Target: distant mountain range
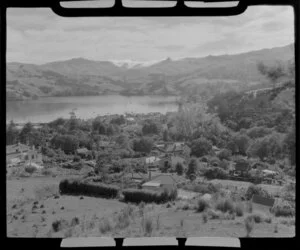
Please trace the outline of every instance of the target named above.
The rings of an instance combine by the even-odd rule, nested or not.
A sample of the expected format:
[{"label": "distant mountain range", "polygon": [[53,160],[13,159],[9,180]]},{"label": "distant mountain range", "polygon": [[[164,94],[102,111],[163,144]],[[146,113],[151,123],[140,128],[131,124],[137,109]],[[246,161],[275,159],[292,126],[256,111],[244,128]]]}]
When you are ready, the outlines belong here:
[{"label": "distant mountain range", "polygon": [[62,96],[120,94],[127,95],[187,95],[190,93],[196,93],[209,95],[219,91],[220,92],[233,89],[238,90],[245,90],[268,84],[265,78],[261,75],[257,69],[257,62],[263,62],[268,65],[279,61],[285,64],[290,60],[294,58],[294,43],[287,46],[248,52],[240,54],[230,55],[209,56],[201,58],[185,58],[178,60],[167,59],[157,62],[107,61],[94,61],[81,58],[76,58],[64,61],[59,61],[38,65],[13,62],[7,64],[7,100],[21,100],[29,98],[36,98],[44,96]]}]

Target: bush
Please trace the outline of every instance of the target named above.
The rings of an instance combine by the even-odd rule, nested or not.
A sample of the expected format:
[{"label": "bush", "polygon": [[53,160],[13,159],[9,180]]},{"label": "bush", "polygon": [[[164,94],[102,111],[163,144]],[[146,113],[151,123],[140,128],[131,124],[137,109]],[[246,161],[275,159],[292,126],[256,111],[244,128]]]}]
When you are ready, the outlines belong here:
[{"label": "bush", "polygon": [[186,187],[186,189],[191,191],[196,192],[203,194],[207,194],[205,193],[212,194],[217,192],[221,189],[220,188],[219,186],[212,183],[199,183],[201,184],[193,185],[190,187]]},{"label": "bush", "polygon": [[163,190],[165,191],[157,191],[138,189],[125,189],[124,191],[123,189],[124,200],[127,202],[131,202],[138,203],[142,202],[149,203],[153,202],[158,203],[163,203],[171,200],[175,200],[177,197],[177,190],[175,189],[171,191]]},{"label": "bush", "polygon": [[99,231],[103,234],[107,233],[105,232],[109,232],[113,229],[111,224],[108,218],[105,218],[100,222],[99,227]]},{"label": "bush", "polygon": [[288,202],[284,201],[285,202],[279,202],[272,207],[271,211],[276,217],[282,216],[285,217],[291,217],[295,215],[295,208],[292,207]]},{"label": "bush", "polygon": [[236,203],[235,210],[236,215],[240,217],[244,215],[244,207],[242,203],[238,203],[237,205]]},{"label": "bush", "polygon": [[193,141],[191,147],[191,154],[192,156],[201,157],[208,154],[212,151],[212,146],[211,142],[204,138],[200,138],[198,139]]},{"label": "bush", "polygon": [[133,150],[137,152],[150,153],[152,149],[153,145],[153,141],[151,139],[147,138],[142,138],[138,140],[134,140],[133,143]]},{"label": "bush", "polygon": [[41,173],[43,174],[41,175],[48,176],[49,176],[53,174],[53,172],[49,169],[43,169]]},{"label": "bush", "polygon": [[261,223],[263,222],[270,223],[272,222],[272,218],[267,216],[266,214],[259,212],[257,212],[249,216],[252,217],[255,223]]},{"label": "bush", "polygon": [[254,228],[254,220],[252,216],[250,215],[246,217],[245,220],[245,221],[246,237],[250,237],[250,235]]},{"label": "bush", "polygon": [[272,194],[271,196],[267,191],[260,187],[256,185],[253,185],[253,184],[249,186],[246,192],[245,196],[246,200],[251,200],[253,195],[257,195],[262,196],[268,198],[272,198]]},{"label": "bush", "polygon": [[26,166],[24,170],[25,170],[25,172],[30,174],[34,173],[37,169],[36,167],[32,166]]},{"label": "bush", "polygon": [[148,217],[144,219],[143,222],[143,229],[145,233],[147,236],[151,236],[154,226],[153,225],[152,219],[149,217]]},{"label": "bush", "polygon": [[217,157],[218,156],[220,160],[226,159],[224,160],[230,160],[230,159],[232,155],[232,151],[228,149],[223,149],[218,153]]},{"label": "bush", "polygon": [[202,212],[209,208],[210,206],[209,202],[207,200],[200,198],[197,203],[196,211],[198,212]]},{"label": "bush", "polygon": [[63,219],[59,219],[61,220],[57,220],[53,221],[52,226],[53,231],[56,232],[57,232],[63,229],[68,227],[69,226],[67,221]]},{"label": "bush", "polygon": [[222,199],[218,201],[215,206],[215,209],[223,212],[224,214],[225,212],[234,213],[235,211],[235,207],[233,201],[230,199]]},{"label": "bush", "polygon": [[114,198],[118,196],[119,192],[119,187],[114,185],[108,185],[100,183],[95,183],[89,182],[86,180],[80,181],[82,180],[76,179],[65,179],[60,182],[59,186],[59,190],[61,194],[69,194],[82,195],[86,195],[98,197],[103,197]]},{"label": "bush", "polygon": [[228,176],[227,172],[223,169],[218,167],[213,167],[208,169],[204,172],[204,176],[208,179],[226,179]]},{"label": "bush", "polygon": [[203,213],[202,216],[203,223],[206,224],[208,220],[208,214],[207,213]]},{"label": "bush", "polygon": [[76,162],[80,162],[81,158],[80,156],[76,155],[73,157],[73,161]]},{"label": "bush", "polygon": [[182,164],[179,162],[178,161],[175,167],[176,168],[176,172],[178,175],[182,175],[183,173],[183,169],[184,171]]},{"label": "bush", "polygon": [[117,216],[116,220],[117,220],[116,224],[116,228],[118,228],[122,230],[122,229],[127,228],[130,224],[130,219],[128,211],[126,211],[123,209]]},{"label": "bush", "polygon": [[187,173],[186,171],[186,176],[190,179],[196,178],[195,177],[196,175],[198,170],[199,164],[197,159],[196,158],[192,158],[189,163],[188,166]]}]

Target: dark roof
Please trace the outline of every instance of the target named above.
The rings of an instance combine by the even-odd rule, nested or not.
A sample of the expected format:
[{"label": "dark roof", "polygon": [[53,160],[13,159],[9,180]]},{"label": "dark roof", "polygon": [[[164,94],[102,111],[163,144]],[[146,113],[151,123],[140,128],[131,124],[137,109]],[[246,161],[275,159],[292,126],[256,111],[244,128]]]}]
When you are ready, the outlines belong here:
[{"label": "dark roof", "polygon": [[157,176],[156,176],[149,181],[154,182],[158,182],[162,184],[172,184],[172,185],[176,183],[176,180],[171,176],[173,175],[167,174],[161,174]]},{"label": "dark roof", "polygon": [[256,195],[253,195],[252,200],[252,202],[258,204],[270,207],[274,207],[273,206],[275,202],[275,200],[273,199],[268,198]]}]

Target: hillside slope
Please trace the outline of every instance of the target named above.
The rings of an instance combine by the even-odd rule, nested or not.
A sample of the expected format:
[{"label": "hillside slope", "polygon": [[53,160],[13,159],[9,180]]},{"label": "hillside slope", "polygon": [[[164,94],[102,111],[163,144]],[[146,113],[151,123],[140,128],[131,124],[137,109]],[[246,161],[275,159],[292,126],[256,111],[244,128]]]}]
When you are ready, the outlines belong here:
[{"label": "hillside slope", "polygon": [[231,55],[209,56],[201,58],[186,58],[178,60],[167,59],[153,64],[130,67],[125,67],[123,64],[106,61],[94,61],[81,58],[76,58],[64,61],[60,61],[48,63],[41,65],[18,63],[7,63],[7,100],[15,100],[45,96],[93,95],[117,93],[131,95],[135,94],[140,95],[144,94],[149,95],[179,95],[191,93],[200,93],[213,94],[218,88],[221,91],[234,89],[237,90],[243,90],[259,83],[266,83],[265,78],[257,71],[257,62],[263,62],[269,65],[279,61],[285,64],[294,57],[294,45],[292,44],[287,46],[248,52],[241,54]]}]

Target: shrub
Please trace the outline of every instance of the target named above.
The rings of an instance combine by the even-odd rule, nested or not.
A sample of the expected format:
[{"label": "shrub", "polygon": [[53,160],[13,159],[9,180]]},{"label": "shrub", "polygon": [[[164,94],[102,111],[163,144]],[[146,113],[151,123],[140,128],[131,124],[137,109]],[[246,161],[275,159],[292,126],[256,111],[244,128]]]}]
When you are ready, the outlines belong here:
[{"label": "shrub", "polygon": [[295,214],[295,208],[292,207],[289,203],[285,201],[286,202],[279,202],[272,207],[271,212],[277,217],[281,216],[285,217],[294,216]]},{"label": "shrub", "polygon": [[59,190],[61,194],[67,194],[86,195],[98,197],[103,197],[114,198],[118,196],[119,192],[119,187],[114,185],[110,185],[99,183],[95,183],[89,182],[85,180],[82,181],[78,179],[65,179],[60,182],[59,186]]},{"label": "shrub", "polygon": [[151,218],[149,217],[148,217],[144,219],[143,222],[143,229],[145,233],[147,236],[151,236],[153,229],[153,223]]},{"label": "shrub", "polygon": [[73,161],[76,162],[80,162],[81,158],[80,156],[76,155],[73,157]]},{"label": "shrub", "polygon": [[157,191],[138,189],[125,189],[124,191],[123,189],[124,200],[127,202],[131,202],[138,203],[142,202],[149,203],[153,202],[158,203],[163,203],[171,200],[175,200],[177,196],[177,189],[175,189],[171,191],[163,190],[165,191]]},{"label": "shrub", "polygon": [[191,154],[192,156],[201,157],[210,153],[212,149],[212,145],[211,142],[204,138],[200,138],[198,139],[193,141],[191,147]]},{"label": "shrub", "polygon": [[183,173],[183,167],[181,163],[179,162],[177,162],[176,166],[175,166],[177,174],[180,175],[184,174]]},{"label": "shrub", "polygon": [[222,211],[224,214],[225,212],[234,213],[235,211],[235,207],[233,201],[230,199],[222,199],[218,201],[215,206],[216,209]]},{"label": "shrub", "polygon": [[244,207],[242,203],[241,202],[237,204],[236,203],[235,210],[236,215],[240,217],[241,216],[243,216],[244,212]]},{"label": "shrub", "polygon": [[253,195],[257,195],[262,196],[268,198],[272,198],[272,195],[271,195],[265,190],[261,187],[252,184],[252,185],[249,186],[245,194],[246,201],[247,200],[253,199],[252,198]]},{"label": "shrub", "polygon": [[99,224],[99,231],[103,234],[107,233],[105,232],[110,232],[113,228],[108,218],[104,218]]},{"label": "shrub", "polygon": [[254,228],[254,220],[252,216],[250,215],[251,216],[247,216],[245,220],[245,221],[246,237],[250,237],[250,235]]},{"label": "shrub", "polygon": [[197,203],[197,206],[196,211],[198,212],[202,212],[210,207],[210,205],[207,200],[200,198]]},{"label": "shrub", "polygon": [[210,209],[209,211],[208,209],[208,215],[209,215],[211,219],[220,219],[222,216],[222,212],[213,210],[214,209]]},{"label": "shrub", "polygon": [[133,150],[137,152],[150,153],[151,149],[152,151],[153,144],[152,140],[148,138],[142,138],[138,140],[134,140],[133,143]]},{"label": "shrub", "polygon": [[227,172],[223,169],[218,167],[211,167],[213,168],[209,168],[204,172],[204,176],[208,179],[226,179],[228,176]]},{"label": "shrub", "polygon": [[53,221],[52,226],[53,231],[56,232],[57,232],[69,226],[67,221],[63,219],[61,219]]},{"label": "shrub", "polygon": [[218,156],[220,160],[225,160],[223,159],[227,160],[231,160],[230,159],[232,155],[232,151],[228,149],[222,149],[218,154]]},{"label": "shrub", "polygon": [[79,221],[80,222],[78,217],[74,217],[71,221],[70,227],[71,226],[72,227],[76,227],[74,226],[79,225]]},{"label": "shrub", "polygon": [[47,169],[43,169],[41,173],[43,174],[41,175],[48,176],[49,176],[53,174],[53,172],[51,170]]},{"label": "shrub", "polygon": [[253,214],[248,216],[251,216],[253,219],[255,223],[261,223],[263,222],[270,223],[272,222],[272,218],[261,212],[256,212]]},{"label": "shrub", "polygon": [[117,219],[116,226],[117,228],[122,229],[126,228],[130,225],[130,221],[129,214],[123,210],[121,210],[121,211],[117,216],[116,221]]},{"label": "shrub", "polygon": [[26,166],[24,170],[25,170],[25,172],[30,174],[34,173],[37,169],[36,167],[32,166]]},{"label": "shrub", "polygon": [[186,176],[190,179],[196,178],[195,177],[195,176],[198,170],[198,164],[199,166],[197,159],[193,158],[192,158],[189,163],[188,166],[187,173],[186,171]]},{"label": "shrub", "polygon": [[208,214],[207,213],[203,213],[202,215],[202,219],[204,224],[207,223],[208,219]]}]

